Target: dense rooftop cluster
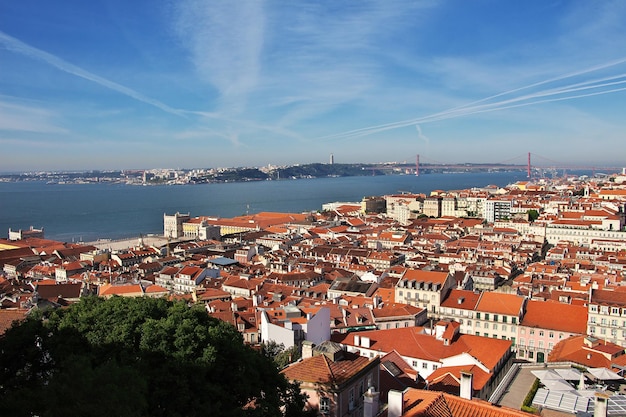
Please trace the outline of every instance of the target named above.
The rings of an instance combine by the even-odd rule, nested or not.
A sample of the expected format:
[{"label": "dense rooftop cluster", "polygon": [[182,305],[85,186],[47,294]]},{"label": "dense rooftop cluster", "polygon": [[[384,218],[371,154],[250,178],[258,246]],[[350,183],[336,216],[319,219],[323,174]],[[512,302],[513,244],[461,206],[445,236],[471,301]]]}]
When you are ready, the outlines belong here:
[{"label": "dense rooftop cluster", "polygon": [[[626,271],[626,176],[616,175],[599,179],[575,178],[521,182],[503,188],[493,187],[368,197],[357,203],[328,203],[319,213],[261,213],[228,219],[177,213],[164,216],[164,237],[160,245],[139,244],[130,249],[114,250],[103,245],[72,244],[47,240],[37,230],[15,232],[0,243],[0,297],[3,326],[34,308],[62,308],[87,295],[137,297],[167,297],[204,305],[208,314],[234,325],[251,345],[274,343],[301,351],[302,359],[282,371],[287,378],[298,381],[309,396],[309,407],[338,416],[358,410],[361,415],[376,416],[381,404],[389,402],[389,414],[394,414],[394,389],[423,388],[487,400],[494,394],[515,360],[544,363],[568,361],[582,367],[623,370],[626,365]],[[421,398],[424,404],[446,403],[448,408],[464,405],[430,393]],[[406,398],[422,395],[412,391]]]}]

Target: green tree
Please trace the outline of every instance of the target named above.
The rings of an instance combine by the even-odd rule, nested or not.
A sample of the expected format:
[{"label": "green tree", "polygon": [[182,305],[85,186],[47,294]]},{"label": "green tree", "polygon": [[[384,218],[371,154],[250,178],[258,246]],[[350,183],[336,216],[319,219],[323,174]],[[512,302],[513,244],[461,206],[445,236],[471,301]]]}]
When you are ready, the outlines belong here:
[{"label": "green tree", "polygon": [[538,219],[540,215],[538,211],[534,209],[530,209],[527,211],[528,219],[531,222],[533,222]]},{"label": "green tree", "polygon": [[261,344],[261,352],[267,357],[273,360],[277,367],[281,369],[301,358],[301,349],[296,345],[286,349],[283,343],[278,344],[274,340]]},{"label": "green tree", "polygon": [[0,400],[7,415],[65,416],[69,415],[92,416],[296,416],[301,415],[305,400],[298,387],[290,383],[280,374],[272,361],[244,344],[241,336],[233,326],[209,317],[201,307],[189,307],[183,303],[174,303],[161,299],[115,297],[109,300],[89,296],[67,309],[36,314],[24,322],[9,329],[0,340]]}]

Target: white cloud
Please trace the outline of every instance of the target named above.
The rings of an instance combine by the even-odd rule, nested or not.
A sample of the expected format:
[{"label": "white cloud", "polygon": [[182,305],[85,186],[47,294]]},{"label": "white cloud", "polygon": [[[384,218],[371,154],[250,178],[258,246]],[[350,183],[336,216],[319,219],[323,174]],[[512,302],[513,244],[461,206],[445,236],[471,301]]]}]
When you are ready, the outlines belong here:
[{"label": "white cloud", "polygon": [[176,4],[175,30],[183,45],[190,53],[191,59],[201,79],[212,84],[220,92],[225,106],[231,110],[238,111],[243,110],[248,94],[257,87],[261,63],[260,61],[264,43],[265,20],[263,2],[256,0],[243,2],[223,1],[184,0]]},{"label": "white cloud", "polygon": [[66,133],[66,129],[58,125],[58,115],[52,111],[41,107],[29,106],[7,101],[0,101],[0,131],[15,131],[39,133]]}]

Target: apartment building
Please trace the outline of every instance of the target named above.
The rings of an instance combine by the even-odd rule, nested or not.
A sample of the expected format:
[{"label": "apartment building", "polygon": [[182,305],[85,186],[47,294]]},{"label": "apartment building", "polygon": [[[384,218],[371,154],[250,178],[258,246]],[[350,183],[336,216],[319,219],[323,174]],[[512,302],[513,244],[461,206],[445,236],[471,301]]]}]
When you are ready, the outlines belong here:
[{"label": "apartment building", "polygon": [[403,303],[422,308],[427,310],[429,318],[438,317],[439,308],[444,297],[450,289],[456,285],[456,281],[451,273],[446,272],[428,271],[413,269],[406,269],[395,287],[395,300],[399,303]]},{"label": "apartment building", "polygon": [[588,305],[588,310],[587,333],[592,336],[626,347],[626,292],[608,290],[592,289],[590,292],[590,299]]}]

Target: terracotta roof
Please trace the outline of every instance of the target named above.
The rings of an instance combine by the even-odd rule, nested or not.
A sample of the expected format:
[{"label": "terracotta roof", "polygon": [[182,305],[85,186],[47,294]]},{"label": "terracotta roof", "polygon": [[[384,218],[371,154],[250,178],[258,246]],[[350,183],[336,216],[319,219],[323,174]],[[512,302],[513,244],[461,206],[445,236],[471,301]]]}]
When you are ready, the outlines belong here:
[{"label": "terracotta roof", "polygon": [[474,310],[480,298],[480,293],[468,290],[464,290],[452,289],[449,293],[445,300],[441,303],[441,307],[455,308],[467,310]]},{"label": "terracotta roof", "polygon": [[146,286],[145,292],[146,294],[157,293],[168,293],[169,291],[163,287],[159,285],[154,284],[147,287]]},{"label": "terracotta roof", "polygon": [[485,401],[474,398],[470,400],[444,393],[413,389],[409,389],[404,395],[403,417],[514,417],[526,417],[531,416],[531,414],[505,407],[495,405]]},{"label": "terracotta roof", "polygon": [[592,303],[598,303],[598,304],[615,306],[626,307],[626,293],[608,290],[593,290],[591,299]]},{"label": "terracotta roof", "polygon": [[443,285],[447,279],[448,273],[446,272],[427,271],[415,269],[407,269],[404,274],[402,278],[406,280],[415,280],[421,282],[428,282],[435,283]]},{"label": "terracotta roof", "polygon": [[516,316],[520,314],[525,299],[523,297],[513,294],[509,294],[493,292],[483,292],[479,301],[476,307],[477,311],[500,314],[512,316]]},{"label": "terracotta roof", "polygon": [[40,298],[45,299],[51,299],[61,297],[66,299],[71,298],[79,298],[81,293],[82,283],[66,283],[68,284],[46,285],[37,285],[36,290]]},{"label": "terracotta roof", "polygon": [[0,335],[4,334],[11,326],[13,322],[25,320],[26,316],[27,310],[22,310],[20,309],[16,310],[0,309]]},{"label": "terracotta roof", "polygon": [[371,364],[373,360],[344,351],[344,360],[333,361],[324,355],[317,355],[292,364],[281,372],[288,379],[294,381],[317,383],[327,385],[338,385],[349,380]]},{"label": "terracotta roof", "polygon": [[372,313],[375,318],[387,318],[407,316],[413,316],[419,314],[424,309],[413,306],[405,304],[389,304],[379,308],[372,309]]},{"label": "terracotta roof", "polygon": [[484,371],[478,365],[463,365],[457,366],[441,367],[434,371],[426,378],[429,384],[429,389],[437,391],[442,391],[458,395],[459,393],[461,374],[462,371],[471,373],[473,375],[472,388],[477,391],[481,390],[489,381],[492,375]]},{"label": "terracotta roof", "polygon": [[612,361],[607,356],[606,351],[610,349],[613,351],[608,354],[624,351],[623,347],[604,341],[600,341],[600,345],[593,347],[586,346],[585,343],[586,336],[574,336],[567,339],[563,340],[556,344],[550,353],[548,358],[548,362],[556,362],[569,361],[589,367],[605,367],[610,369]]},{"label": "terracotta roof", "polygon": [[140,284],[126,285],[117,285],[105,284],[99,287],[99,296],[110,296],[114,295],[127,296],[143,295],[143,289]]},{"label": "terracotta roof", "polygon": [[520,325],[530,327],[561,331],[579,334],[585,334],[587,325],[587,307],[579,305],[574,305],[548,301],[539,301],[529,300],[526,306],[526,311]]},{"label": "terracotta roof", "polygon": [[385,353],[395,350],[404,357],[414,358],[432,361],[436,361],[464,353],[467,353],[481,362],[489,369],[494,369],[500,359],[507,354],[511,346],[511,341],[464,334],[459,335],[450,345],[446,346],[442,340],[438,340],[433,336],[423,333],[423,327],[409,327],[403,328],[354,332],[347,334],[334,334],[330,336],[333,341],[350,346],[354,346],[354,336],[370,338],[370,349]]}]

